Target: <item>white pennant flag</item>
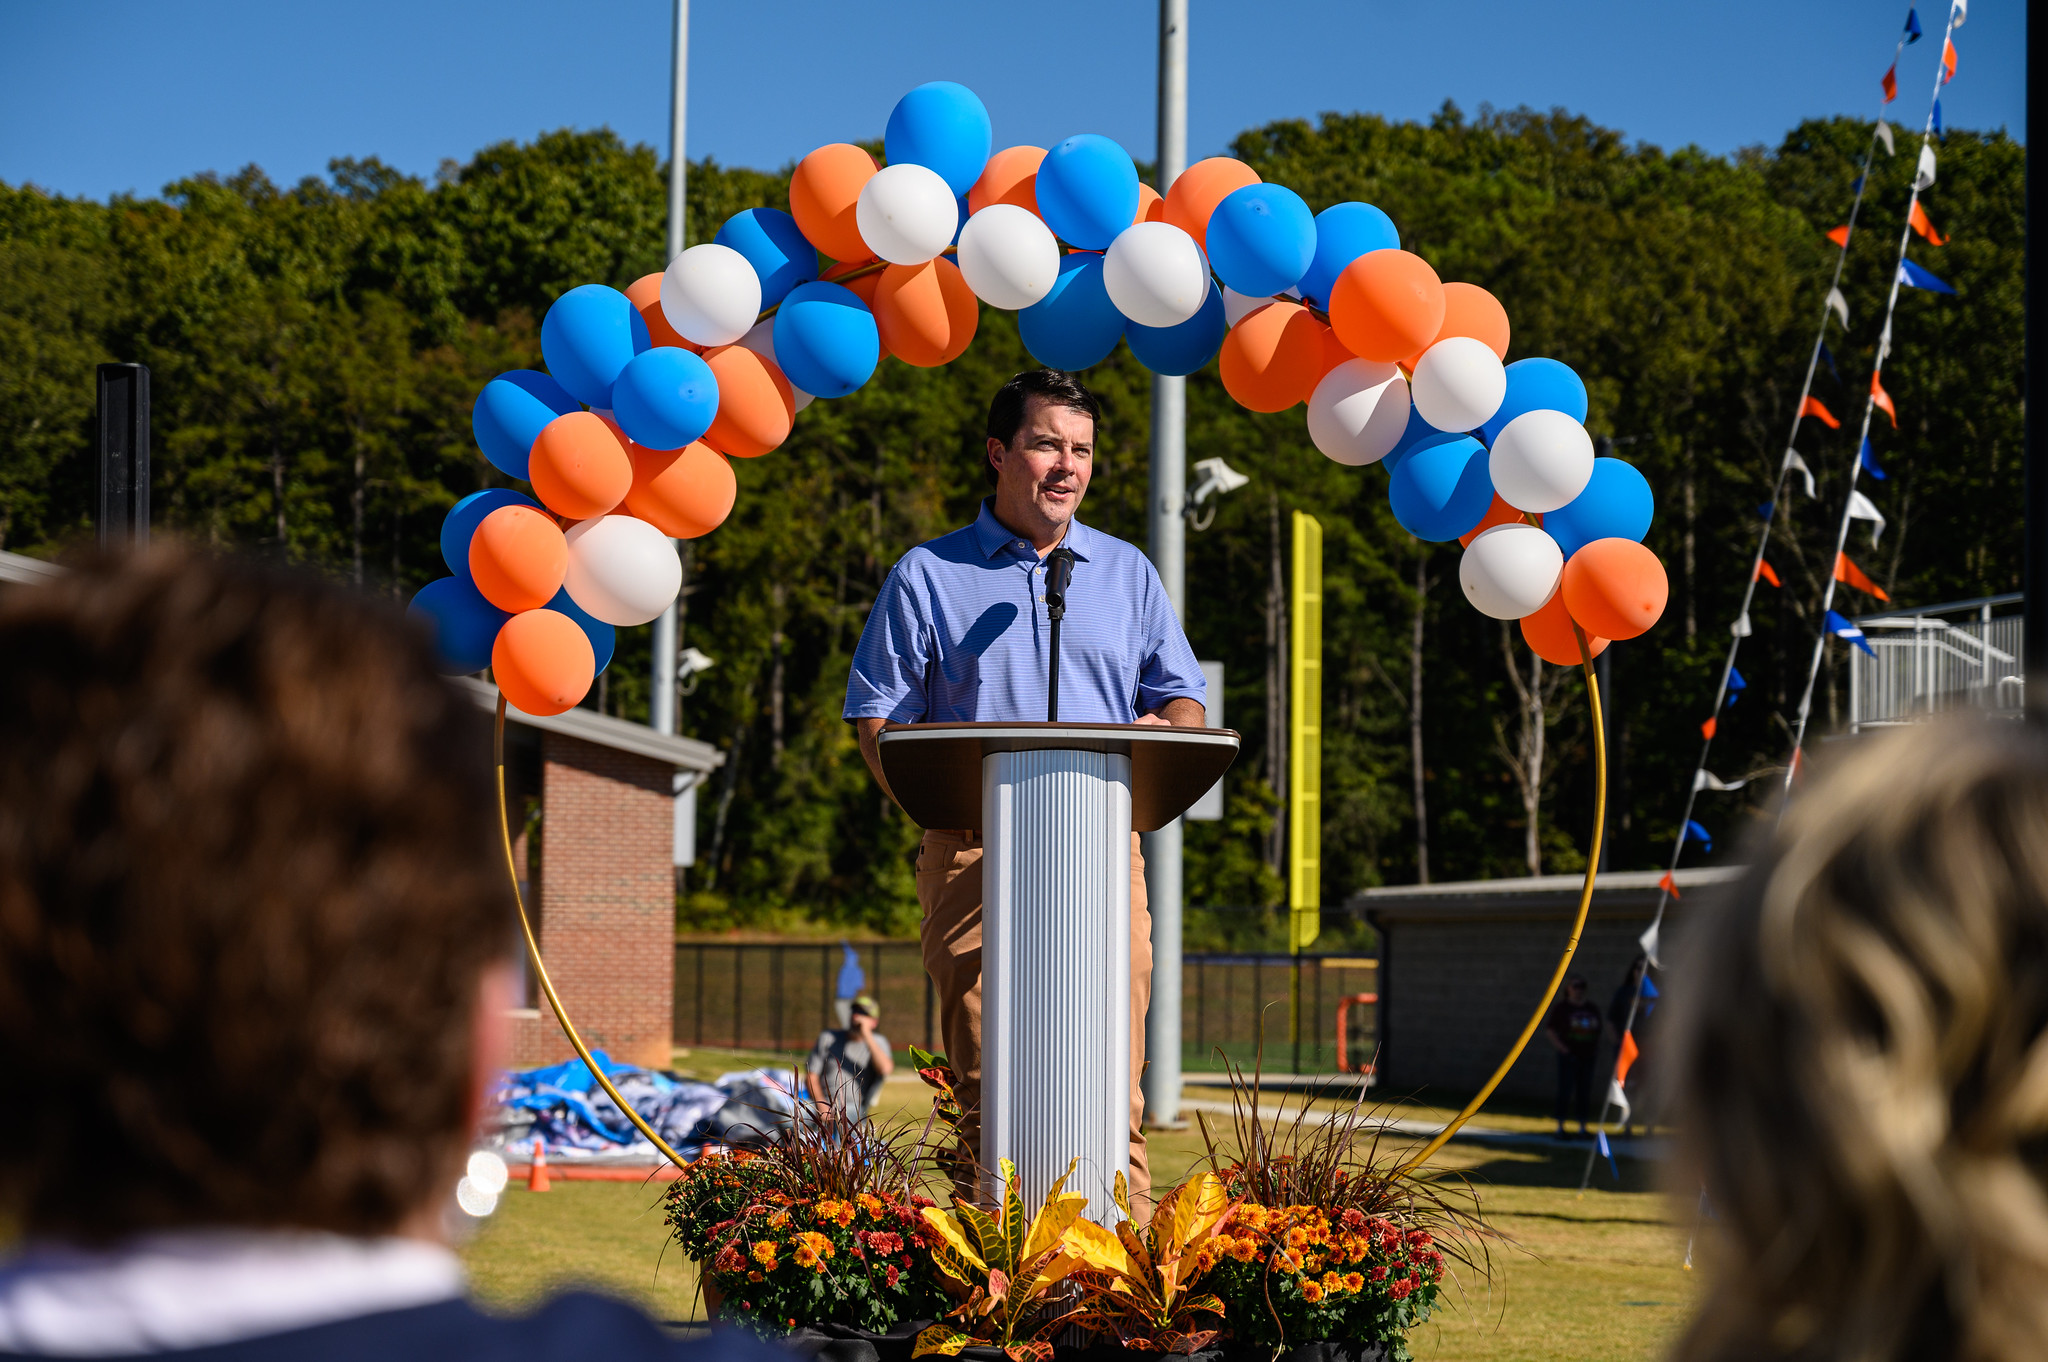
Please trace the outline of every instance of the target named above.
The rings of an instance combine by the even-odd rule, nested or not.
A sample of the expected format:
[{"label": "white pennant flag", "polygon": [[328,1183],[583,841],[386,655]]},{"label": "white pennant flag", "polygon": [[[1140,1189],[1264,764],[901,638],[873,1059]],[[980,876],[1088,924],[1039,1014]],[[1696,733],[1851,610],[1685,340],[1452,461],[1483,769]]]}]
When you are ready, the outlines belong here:
[{"label": "white pennant flag", "polygon": [[1847,512],[1850,518],[1873,521],[1872,544],[1876,545],[1886,523],[1886,518],[1864,494],[1859,491],[1851,490],[1849,498]]},{"label": "white pennant flag", "polygon": [[1816,485],[1811,469],[1795,449],[1788,448],[1781,469],[1781,478],[1785,471],[1796,470],[1803,476],[1806,494],[1811,499],[1817,496]]},{"label": "white pennant flag", "polygon": [[1724,781],[1704,769],[1699,769],[1695,774],[1694,792],[1711,791],[1727,792],[1739,790],[1749,782],[1748,777],[1731,782]]},{"label": "white pennant flag", "polygon": [[1936,182],[1936,157],[1932,144],[1923,144],[1915,177],[1914,186],[1916,190],[1924,190]]},{"label": "white pennant flag", "polygon": [[1846,329],[1849,325],[1849,308],[1845,298],[1838,287],[1831,287],[1826,298],[1826,306],[1838,316],[1842,326]]},{"label": "white pennant flag", "polygon": [[[1622,1082],[1617,1078],[1611,1078],[1608,1096],[1608,1104],[1620,1110],[1622,1124],[1626,1127],[1632,1124],[1632,1107],[1626,1095]],[[1604,1128],[1598,1133],[1604,1147],[1606,1135]],[[1602,1152],[1612,1159],[1611,1151],[1603,1148]]]},{"label": "white pennant flag", "polygon": [[1951,25],[1955,28],[1964,27],[1967,17],[1967,0],[1954,0],[1951,17]]},{"label": "white pennant flag", "polygon": [[1890,352],[1891,346],[1891,321],[1888,317],[1878,342],[1877,366],[1881,369]]},{"label": "white pennant flag", "polygon": [[1646,959],[1652,968],[1662,968],[1658,956],[1658,950],[1660,942],[1659,923],[1654,920],[1638,940]]},{"label": "white pennant flag", "polygon": [[1879,118],[1876,123],[1876,136],[1883,144],[1888,155],[1896,155],[1893,131],[1885,119]]},{"label": "white pennant flag", "polygon": [[1731,633],[1738,638],[1745,638],[1751,636],[1752,628],[1750,618],[1745,610],[1731,625]]}]

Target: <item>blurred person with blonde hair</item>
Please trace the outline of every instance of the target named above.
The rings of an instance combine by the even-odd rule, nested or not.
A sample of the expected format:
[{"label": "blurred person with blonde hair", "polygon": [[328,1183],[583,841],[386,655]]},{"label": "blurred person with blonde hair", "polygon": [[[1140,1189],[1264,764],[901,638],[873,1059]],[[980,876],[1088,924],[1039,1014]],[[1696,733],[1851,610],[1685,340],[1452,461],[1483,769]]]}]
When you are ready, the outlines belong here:
[{"label": "blurred person with blonde hair", "polygon": [[1752,849],[1751,867],[1725,898],[1703,907],[1675,955],[1667,1071],[1680,1130],[1682,1195],[1703,1187],[1714,1216],[1702,1250],[1708,1279],[1698,1314],[1674,1351],[1681,1362],[2048,1358],[2048,740],[2031,728],[1951,720],[1866,740],[1839,755],[1798,794],[1775,833]]}]

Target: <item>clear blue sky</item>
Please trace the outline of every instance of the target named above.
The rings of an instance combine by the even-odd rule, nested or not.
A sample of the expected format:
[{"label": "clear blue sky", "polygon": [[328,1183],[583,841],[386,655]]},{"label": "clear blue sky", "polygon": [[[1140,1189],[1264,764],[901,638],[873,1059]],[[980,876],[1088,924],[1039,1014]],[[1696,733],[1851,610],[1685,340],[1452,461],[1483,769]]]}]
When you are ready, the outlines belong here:
[{"label": "clear blue sky", "polygon": [[[345,5],[243,0],[11,0],[0,45],[0,181],[95,197],[128,190],[149,195],[183,174],[258,164],[283,183],[323,171],[332,156],[373,156],[422,176],[489,143],[562,127],[606,127],[666,152],[669,12],[667,1],[355,0]],[[1907,7],[1903,0],[1600,0],[1566,4],[1527,0],[1191,0],[1190,158],[1221,152],[1236,133],[1273,119],[1354,110],[1423,119],[1449,97],[1464,108],[1563,107],[1665,148],[1694,143],[1716,153],[1777,140],[1803,116],[1876,112],[1879,80]],[[1100,131],[1147,160],[1155,148],[1156,6],[1146,0],[1037,0],[1032,5],[913,1],[868,6],[789,0],[696,0],[692,22],[688,155],[771,169],[824,142],[879,135],[896,96],[924,79],[951,78],[972,86],[992,109],[998,146]],[[1948,125],[2025,132],[2022,0],[1974,0],[1944,112]],[[1947,0],[1920,6],[1928,37],[1906,53],[1894,120],[1915,126],[1923,115]]]}]

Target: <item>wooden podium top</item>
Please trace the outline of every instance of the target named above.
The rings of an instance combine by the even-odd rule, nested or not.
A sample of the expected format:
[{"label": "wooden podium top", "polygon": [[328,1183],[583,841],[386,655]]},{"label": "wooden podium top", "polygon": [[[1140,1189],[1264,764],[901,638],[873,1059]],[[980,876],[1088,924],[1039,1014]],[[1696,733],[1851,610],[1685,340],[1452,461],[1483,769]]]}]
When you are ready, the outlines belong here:
[{"label": "wooden podium top", "polygon": [[879,736],[879,755],[891,792],[920,827],[982,831],[982,760],[988,753],[1047,749],[1093,751],[1128,756],[1131,762],[1132,830],[1147,833],[1169,824],[1221,777],[1236,757],[1241,738],[1235,730],[1142,725],[1025,722],[885,725]]}]

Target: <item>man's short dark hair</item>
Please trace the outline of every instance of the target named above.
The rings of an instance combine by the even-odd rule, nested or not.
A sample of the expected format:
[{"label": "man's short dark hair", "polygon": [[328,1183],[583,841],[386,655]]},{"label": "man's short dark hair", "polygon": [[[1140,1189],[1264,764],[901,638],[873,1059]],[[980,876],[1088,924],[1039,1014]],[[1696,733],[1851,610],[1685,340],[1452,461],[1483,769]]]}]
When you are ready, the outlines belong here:
[{"label": "man's short dark hair", "polygon": [[[990,404],[986,431],[987,437],[1008,447],[1023,423],[1028,398],[1034,397],[1087,414],[1098,429],[1101,423],[1101,404],[1096,395],[1071,373],[1048,367],[1017,373],[997,391]],[[994,466],[985,462],[992,485],[996,479]]]},{"label": "man's short dark hair", "polygon": [[0,588],[0,1049],[24,1098],[0,1124],[0,1218],[29,1235],[98,1243],[149,1230],[206,1225],[309,1227],[356,1235],[388,1233],[456,1179],[470,1132],[474,1012],[484,968],[509,953],[508,892],[494,815],[487,716],[435,673],[426,637],[394,607],[304,575],[161,546],[125,561],[101,560],[44,586]]}]

